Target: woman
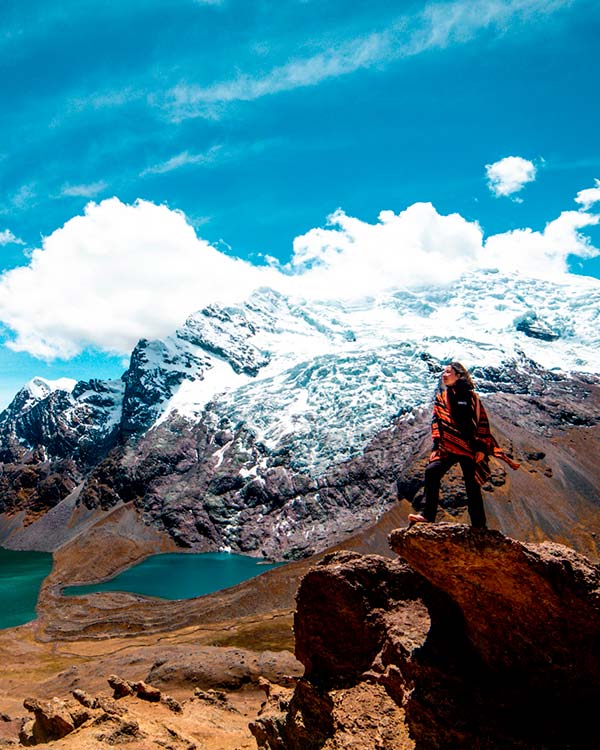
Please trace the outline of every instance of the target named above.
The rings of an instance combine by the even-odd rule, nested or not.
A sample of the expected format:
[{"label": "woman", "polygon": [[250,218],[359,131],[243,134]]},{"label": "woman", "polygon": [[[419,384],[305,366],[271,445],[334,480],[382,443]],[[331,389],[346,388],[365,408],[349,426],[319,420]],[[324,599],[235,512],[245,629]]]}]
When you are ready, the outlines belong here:
[{"label": "woman", "polygon": [[481,488],[490,475],[488,456],[494,456],[504,461],[515,470],[520,466],[506,456],[491,433],[486,412],[474,390],[474,385],[468,372],[460,362],[451,362],[443,371],[441,376],[442,386],[436,391],[432,423],[433,449],[425,474],[425,500],[421,512],[408,515],[409,527],[419,522],[434,522],[437,510],[441,478],[456,463],[460,464],[464,478],[470,518],[473,527],[486,528],[486,519]]}]

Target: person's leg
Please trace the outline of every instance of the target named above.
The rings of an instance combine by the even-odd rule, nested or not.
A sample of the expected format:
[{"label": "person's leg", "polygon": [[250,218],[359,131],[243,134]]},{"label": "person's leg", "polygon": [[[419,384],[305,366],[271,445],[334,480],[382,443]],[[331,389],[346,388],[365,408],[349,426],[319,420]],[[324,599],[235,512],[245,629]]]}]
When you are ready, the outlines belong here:
[{"label": "person's leg", "polygon": [[475,478],[476,463],[471,459],[467,458],[461,458],[460,463],[463,474],[467,496],[469,514],[472,526],[476,528],[486,528],[487,524],[481,488]]},{"label": "person's leg", "polygon": [[429,463],[425,471],[425,500],[421,512],[424,518],[430,522],[434,522],[436,517],[439,498],[440,485],[441,479],[446,472],[455,463],[450,459],[441,459]]}]

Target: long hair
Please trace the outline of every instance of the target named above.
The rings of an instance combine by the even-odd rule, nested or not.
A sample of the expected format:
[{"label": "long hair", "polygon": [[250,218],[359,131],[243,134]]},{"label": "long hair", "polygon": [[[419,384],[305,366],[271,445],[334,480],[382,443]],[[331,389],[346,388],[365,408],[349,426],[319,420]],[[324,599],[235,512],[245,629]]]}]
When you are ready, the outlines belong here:
[{"label": "long hair", "polygon": [[[467,386],[469,390],[475,390],[475,387],[473,381],[469,372],[461,363],[456,361],[451,361],[449,365],[455,373],[460,381],[463,381]],[[438,387],[439,392],[445,389],[440,375],[439,389]]]}]

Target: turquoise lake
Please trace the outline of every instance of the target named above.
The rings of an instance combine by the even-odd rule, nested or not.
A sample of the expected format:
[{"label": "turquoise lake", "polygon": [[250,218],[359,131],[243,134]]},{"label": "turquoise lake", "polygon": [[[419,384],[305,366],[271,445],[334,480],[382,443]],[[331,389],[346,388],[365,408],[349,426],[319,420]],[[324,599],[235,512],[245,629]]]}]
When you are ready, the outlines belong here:
[{"label": "turquoise lake", "polygon": [[48,553],[16,551],[0,548],[0,601],[2,605],[0,609],[0,628],[6,628],[24,624],[36,618],[35,608],[41,583],[50,572],[52,567],[52,555]]},{"label": "turquoise lake", "polygon": [[226,553],[213,553],[191,554],[171,553],[154,555],[135,566],[102,583],[68,587],[63,590],[63,594],[73,596],[104,591],[122,591],[173,600],[193,598],[233,586],[281,564],[279,563],[265,563],[256,558]]}]

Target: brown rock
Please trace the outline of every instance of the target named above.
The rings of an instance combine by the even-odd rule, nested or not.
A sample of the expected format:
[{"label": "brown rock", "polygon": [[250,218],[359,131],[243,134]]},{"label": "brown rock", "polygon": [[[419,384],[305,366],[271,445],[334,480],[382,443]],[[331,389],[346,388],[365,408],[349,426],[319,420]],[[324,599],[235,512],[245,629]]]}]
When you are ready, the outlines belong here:
[{"label": "brown rock", "polygon": [[541,689],[547,690],[549,680],[561,690],[574,691],[584,700],[593,692],[600,698],[598,679],[600,672],[600,568],[569,548],[554,543],[524,544],[508,538],[498,531],[476,530],[460,525],[424,525],[409,532],[398,530],[390,535],[391,547],[435,586],[444,590],[458,605],[464,616],[467,635],[483,661],[491,668],[515,670],[524,673],[532,688],[538,683]]},{"label": "brown rock", "polygon": [[181,703],[171,696],[167,695],[163,695],[161,699],[164,704],[172,711],[175,713],[180,714],[184,711],[183,710]]},{"label": "brown rock", "polygon": [[22,745],[27,746],[31,746],[35,744],[34,733],[33,728],[35,723],[35,719],[29,719],[24,723],[19,732],[19,740]]},{"label": "brown rock", "polygon": [[268,700],[272,691],[273,686],[271,682],[267,679],[261,676],[258,681],[258,686],[264,691]]},{"label": "brown rock", "polygon": [[114,693],[113,697],[117,699],[135,694],[134,688],[131,683],[115,675],[110,675],[107,679],[109,686],[113,689]]},{"label": "brown rock", "polygon": [[99,741],[104,742],[111,746],[130,742],[136,739],[141,739],[146,736],[140,729],[139,724],[136,720],[126,719],[114,719],[113,717],[112,722],[114,726],[113,730],[97,734],[96,737]]},{"label": "brown rock", "polygon": [[210,689],[206,691],[196,688],[194,691],[194,698],[196,699],[225,710],[238,713],[237,709],[231,704],[228,698],[227,693],[223,691]]},{"label": "brown rock", "polygon": [[105,714],[117,716],[122,716],[125,712],[127,710],[117,703],[115,699],[103,694],[99,694],[94,698],[95,707],[101,710]]},{"label": "brown rock", "polygon": [[274,682],[290,681],[289,675],[299,676],[304,669],[289,651],[255,651],[239,648],[205,646],[190,648],[166,649],[160,661],[155,663],[145,678],[153,684],[169,690],[172,686],[186,684],[206,690],[215,689],[225,689],[234,690],[248,684],[256,683],[263,676]]},{"label": "brown rock", "polygon": [[395,531],[391,537],[393,547],[411,563],[349,553],[330,555],[305,576],[298,591],[295,624],[296,654],[306,667],[306,674],[293,691],[270,690],[264,707],[251,729],[261,750],[373,750],[408,750],[412,748],[457,750],[475,746],[480,750],[588,750],[594,731],[595,709],[600,697],[600,569],[570,549],[554,544],[528,545],[511,540],[498,533],[455,525],[422,525],[407,531]]},{"label": "brown rock", "polygon": [[161,691],[149,684],[143,681],[138,681],[133,684],[133,688],[138,698],[151,702],[160,702],[161,698]]},{"label": "brown rock", "polygon": [[[305,576],[297,593],[297,608],[294,627],[296,635],[296,657],[305,667],[305,676],[314,683],[328,687],[348,684],[370,668],[385,639],[387,626],[385,615],[394,601],[415,601],[421,593],[422,579],[404,563],[372,555],[361,555],[350,551],[327,556]],[[406,610],[406,636],[412,635],[420,644],[424,635],[422,619],[417,609]],[[425,633],[430,622],[425,618]]]},{"label": "brown rock", "polygon": [[56,740],[65,736],[74,730],[76,725],[66,702],[56,698],[47,701],[43,701],[33,698],[26,698],[23,703],[24,707],[34,714],[35,718],[32,730],[32,739],[34,744]]},{"label": "brown rock", "polygon": [[91,696],[83,690],[79,689],[71,690],[72,697],[79,702],[83,706],[89,708],[95,708],[96,700]]},{"label": "brown rock", "polygon": [[280,687],[272,691],[257,720],[250,723],[249,727],[257,742],[258,747],[270,750],[317,750],[323,747],[325,740],[334,733],[331,719],[332,702],[329,696],[318,692],[314,686],[307,681],[301,680],[294,691]]}]

